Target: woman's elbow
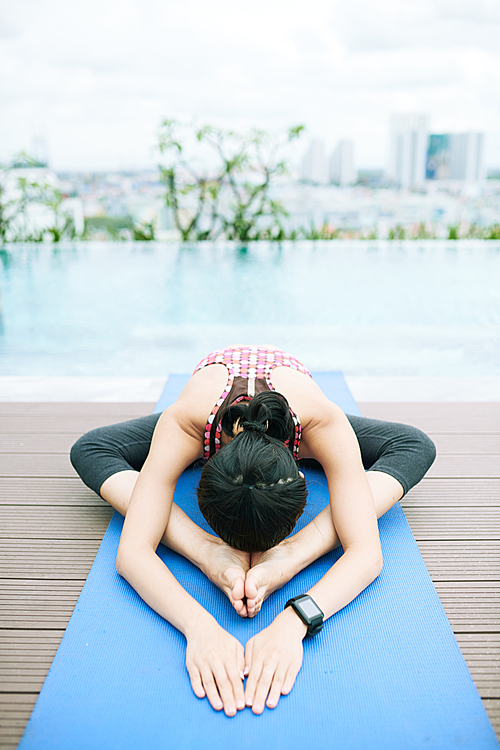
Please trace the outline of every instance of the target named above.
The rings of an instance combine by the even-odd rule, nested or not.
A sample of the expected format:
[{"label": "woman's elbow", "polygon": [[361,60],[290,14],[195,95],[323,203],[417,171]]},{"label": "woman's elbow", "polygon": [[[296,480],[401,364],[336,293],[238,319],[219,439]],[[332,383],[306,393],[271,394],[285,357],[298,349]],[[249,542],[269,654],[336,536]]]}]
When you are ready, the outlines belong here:
[{"label": "woman's elbow", "polygon": [[380,574],[382,570],[383,566],[383,554],[380,548],[373,553],[370,557],[368,566],[369,568],[369,574],[371,581],[375,580]]},{"label": "woman's elbow", "polygon": [[117,554],[116,559],[116,570],[119,575],[127,580],[128,580],[128,572],[130,569],[130,563],[131,557],[130,552],[126,546],[120,543]]},{"label": "woman's elbow", "polygon": [[383,555],[381,549],[379,553],[376,557],[374,561],[374,567],[373,565],[374,575],[374,579],[378,577],[382,571],[383,565]]}]

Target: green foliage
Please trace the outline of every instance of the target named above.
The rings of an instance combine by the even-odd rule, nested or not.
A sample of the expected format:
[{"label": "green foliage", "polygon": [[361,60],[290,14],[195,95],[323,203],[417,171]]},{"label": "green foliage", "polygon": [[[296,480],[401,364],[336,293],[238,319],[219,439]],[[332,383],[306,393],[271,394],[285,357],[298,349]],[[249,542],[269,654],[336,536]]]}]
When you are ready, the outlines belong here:
[{"label": "green foliage", "polygon": [[133,218],[129,216],[116,217],[110,216],[95,216],[85,218],[85,226],[83,238],[87,240],[101,239],[115,241],[124,241],[128,240],[143,241],[152,241],[156,239],[155,234],[155,221],[134,223]]},{"label": "green foliage", "polygon": [[341,234],[342,230],[333,227],[325,222],[317,228],[311,221],[309,228],[300,228],[297,233],[297,238],[300,237],[307,240],[329,240],[339,238]]},{"label": "green foliage", "polygon": [[[46,237],[57,243],[63,238],[73,239],[75,235],[74,221],[64,213],[62,205],[62,196],[60,191],[53,185],[48,182],[29,178],[23,175],[17,176],[15,170],[19,168],[31,168],[41,166],[37,161],[23,151],[14,158],[12,165],[0,167],[0,241],[42,242]],[[29,205],[34,203],[40,204],[50,208],[53,216],[53,224],[42,230],[32,231],[28,216]],[[11,184],[10,199],[5,185],[9,180]]]},{"label": "green foliage", "polygon": [[490,227],[486,230],[486,234],[485,239],[492,240],[500,240],[500,224],[497,224]]},{"label": "green foliage", "polygon": [[406,229],[401,224],[397,224],[396,227],[389,230],[388,237],[389,240],[404,240],[406,237]]},{"label": "green foliage", "polygon": [[133,235],[133,239],[137,241],[155,241],[155,225],[154,220],[150,222],[143,222],[138,225],[134,225],[132,228]]},{"label": "green foliage", "polygon": [[426,226],[425,222],[420,222],[417,227],[414,233],[415,239],[421,239],[425,240],[434,238],[434,233]]},{"label": "green foliage", "polygon": [[456,225],[449,225],[448,228],[448,239],[451,240],[458,240],[460,237],[460,225],[458,224]]},{"label": "green foliage", "polygon": [[[302,125],[294,126],[279,136],[273,137],[263,130],[254,129],[245,135],[208,125],[198,128],[167,119],[161,125],[158,148],[167,163],[160,166],[161,178],[166,187],[165,204],[172,209],[175,225],[183,241],[196,240],[213,240],[218,237],[245,242],[260,239],[285,239],[285,232],[282,221],[288,214],[281,202],[271,197],[271,190],[274,180],[288,174],[286,161],[278,155],[286,146],[300,137],[304,129]],[[209,157],[212,168],[195,169],[196,145]]]}]

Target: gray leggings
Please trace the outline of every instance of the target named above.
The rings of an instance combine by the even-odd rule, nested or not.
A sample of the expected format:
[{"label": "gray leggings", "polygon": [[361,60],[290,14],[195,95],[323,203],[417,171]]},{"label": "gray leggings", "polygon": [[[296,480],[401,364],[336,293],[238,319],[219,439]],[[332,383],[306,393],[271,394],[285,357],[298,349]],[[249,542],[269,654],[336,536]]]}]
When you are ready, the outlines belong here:
[{"label": "gray leggings", "polygon": [[[405,494],[420,481],[434,461],[436,454],[434,443],[419,429],[403,424],[347,415],[359,442],[364,468],[368,470],[384,472],[398,480],[403,487]],[[71,462],[85,484],[99,494],[103,482],[117,472],[131,469],[140,471],[148,454],[154,430],[160,414],[153,414],[144,417],[92,430],[81,437],[71,449]]]}]

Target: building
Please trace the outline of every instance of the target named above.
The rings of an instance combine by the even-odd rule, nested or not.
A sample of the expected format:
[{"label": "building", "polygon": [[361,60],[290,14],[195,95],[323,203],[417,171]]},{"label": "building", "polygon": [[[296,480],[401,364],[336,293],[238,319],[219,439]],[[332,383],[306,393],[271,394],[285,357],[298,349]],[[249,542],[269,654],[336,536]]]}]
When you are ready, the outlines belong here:
[{"label": "building", "polygon": [[469,133],[455,134],[450,135],[450,165],[449,178],[452,180],[460,180],[470,182],[476,182],[485,179],[484,158],[484,135],[481,133],[467,132]]},{"label": "building", "polygon": [[357,179],[357,175],[354,168],[354,164],[353,151],[354,153],[353,141],[344,139],[338,143],[331,157],[329,167],[329,179],[331,183],[343,186],[351,185],[355,183]]},{"label": "building", "polygon": [[438,180],[449,179],[450,159],[450,136],[446,134],[430,134],[428,142],[426,170],[426,180]]},{"label": "building", "polygon": [[399,187],[412,190],[419,189],[425,184],[426,171],[428,132],[427,116],[415,114],[399,114],[391,116],[390,133],[388,179]]},{"label": "building", "polygon": [[319,139],[313,139],[302,160],[300,171],[300,181],[315,184],[325,184],[328,178],[327,169],[327,162],[325,152],[325,145],[323,140]]},{"label": "building", "polygon": [[457,134],[430,134],[428,144],[426,170],[426,180],[454,180],[468,182],[476,182],[485,179],[484,156],[484,134],[470,132]]}]

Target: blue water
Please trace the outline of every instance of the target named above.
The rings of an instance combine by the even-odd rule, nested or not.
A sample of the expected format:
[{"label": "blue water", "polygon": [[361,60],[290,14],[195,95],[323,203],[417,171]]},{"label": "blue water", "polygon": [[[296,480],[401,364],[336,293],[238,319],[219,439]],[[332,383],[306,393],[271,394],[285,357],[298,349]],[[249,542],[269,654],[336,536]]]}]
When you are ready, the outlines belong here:
[{"label": "blue water", "polygon": [[232,244],[86,243],[67,245],[13,245],[0,250],[0,375],[39,375],[161,376],[169,372],[186,372],[212,348],[240,342],[274,344],[291,351],[313,369],[342,369],[348,375],[500,376],[500,242],[339,242],[255,243],[243,248]]}]

